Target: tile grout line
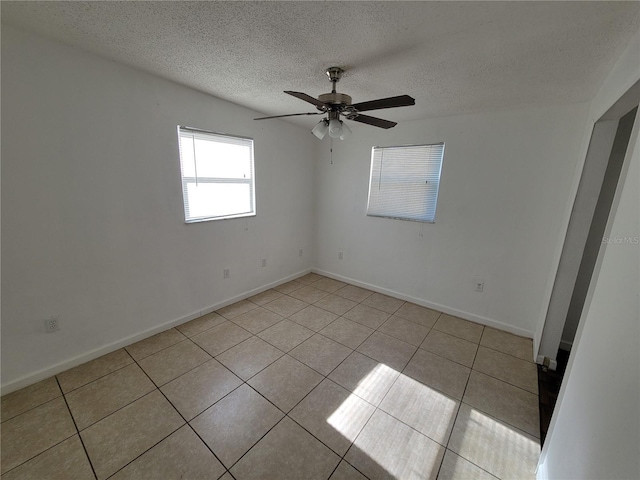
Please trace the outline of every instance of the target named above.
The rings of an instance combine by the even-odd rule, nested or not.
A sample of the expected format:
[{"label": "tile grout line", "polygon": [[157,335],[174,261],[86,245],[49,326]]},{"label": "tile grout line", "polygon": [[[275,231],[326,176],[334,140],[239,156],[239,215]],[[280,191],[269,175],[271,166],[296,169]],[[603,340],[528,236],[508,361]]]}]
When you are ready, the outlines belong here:
[{"label": "tile grout line", "polygon": [[[83,440],[72,412],[67,401],[65,393],[61,396],[63,397],[68,412],[73,422],[77,434],[83,448],[85,454],[93,473],[95,479],[97,480],[98,477],[86,447]],[[63,390],[56,375],[56,381],[61,391]]]},{"label": "tile grout line", "polygon": [[[350,465],[354,468],[348,461],[344,458],[355,442],[355,438],[350,444],[345,453],[341,455],[334,450],[330,447],[323,441],[319,438],[306,427],[298,422],[287,413],[284,417],[288,418],[297,425],[328,449],[328,450],[339,458],[339,460],[335,467],[329,476],[328,479],[331,477],[342,461],[344,461]],[[373,415],[373,413],[367,420],[360,431],[358,432],[358,436],[366,424]],[[318,384],[303,399],[307,397],[320,384]],[[293,406],[289,413],[295,409]],[[370,478],[368,477],[365,475],[366,478]],[[363,473],[359,471],[359,469],[358,472]],[[299,402],[296,406],[300,403]]]},{"label": "tile grout line", "polygon": [[[339,344],[351,349],[353,354],[353,351],[358,351],[356,350],[374,334],[377,330],[370,327],[366,327],[372,329],[372,332],[367,335],[365,339],[360,342],[355,348],[353,348],[338,341],[332,338],[327,336],[326,334],[322,334],[321,331],[317,332],[316,333],[321,335]],[[353,321],[343,316],[340,316],[330,324],[325,327],[326,328],[337,321],[341,319],[349,321],[355,323],[359,325],[366,326]],[[332,373],[336,367],[329,373]]]},{"label": "tile grout line", "polygon": [[[325,379],[332,380],[328,379],[328,375],[324,375],[303,362],[290,355],[289,356],[289,352],[301,344],[305,342],[308,338],[302,342],[294,347],[288,352],[283,352],[283,355],[266,366],[258,372],[244,382],[246,385],[272,405],[274,405],[276,409],[280,410],[283,414],[283,417],[275,424],[262,436],[235,462],[228,468],[229,473],[231,469],[242,460],[242,458],[248,454],[265,436],[279,424],[281,423],[284,418],[287,418],[293,422],[301,428],[302,428],[314,438],[333,453],[337,455],[332,449],[318,438],[312,433],[308,431],[305,427],[301,425],[288,414],[293,411],[298,405],[320,385]],[[271,401],[247,382],[261,373],[264,370],[280,359],[285,356],[285,355],[298,362],[317,373],[324,377],[321,381],[317,384],[294,405],[287,411],[289,412],[284,412],[281,408],[271,402]],[[329,476],[330,477],[337,468],[342,460],[344,456],[342,456],[338,462],[336,466]],[[288,317],[285,317],[285,319],[288,319],[297,312],[295,312]],[[329,374],[339,366],[342,362],[340,362]],[[352,351],[345,359],[349,357],[354,350],[352,348]],[[314,334],[310,338],[314,335],[320,333],[314,331]],[[252,334],[258,338],[261,338],[256,334]],[[210,408],[214,405],[207,407]],[[302,309],[307,308],[306,306]],[[277,313],[276,311],[272,313]],[[347,453],[348,451],[350,449],[347,449]],[[345,387],[340,386],[341,388]],[[294,321],[294,323],[298,323]],[[281,351],[283,350],[277,349]],[[278,347],[273,346],[276,348]],[[300,287],[303,288],[305,287]],[[296,297],[291,297],[294,298]],[[310,306],[312,305],[307,305]],[[289,320],[292,321],[294,320]],[[257,332],[260,333],[262,332]],[[329,337],[324,337],[327,338]],[[338,343],[340,342],[335,342]],[[349,348],[351,347],[346,347]],[[345,454],[346,456],[346,451]]]},{"label": "tile grout line", "polygon": [[339,466],[342,461],[342,459],[338,461],[338,462],[332,471],[327,478],[327,480],[330,480],[333,475]]},{"label": "tile grout line", "polygon": [[[359,473],[367,480],[371,480],[372,479],[354,465],[352,464],[344,458],[343,458],[342,462],[343,461],[346,463]],[[346,455],[351,448],[352,447],[350,447],[345,454],[345,458],[346,456]],[[355,439],[353,443],[352,445],[355,444]],[[338,466],[340,465],[339,463]]]},{"label": "tile grout line", "polygon": [[[224,353],[232,348],[233,348],[246,340],[247,340],[251,337],[248,337],[214,355],[212,354],[205,348],[190,338],[188,339],[190,340],[197,346],[203,350],[213,358],[214,358]],[[240,326],[234,323],[229,320],[227,320],[227,321],[232,323],[239,328],[240,328],[248,333],[252,336],[257,336]],[[216,325],[219,326],[221,325]],[[214,328],[216,327],[211,327]],[[205,332],[200,332],[203,333]]]},{"label": "tile grout line", "polygon": [[[43,405],[63,396],[65,395],[61,391],[61,394],[54,397],[24,411],[11,417],[4,420],[0,423],[0,426],[22,415],[30,412],[42,406]],[[55,375],[51,378],[55,378],[57,383],[57,379]]]},{"label": "tile grout line", "polygon": [[[487,470],[486,468],[482,467],[471,460],[458,453],[453,450],[446,447],[449,451],[462,458],[468,462],[492,476],[496,478],[500,478],[497,475]],[[505,424],[523,433],[539,440],[540,439],[509,423],[483,411],[479,409],[477,410],[493,419]],[[471,408],[477,409],[477,408],[465,402],[461,401],[461,405],[463,403]]]},{"label": "tile grout line", "polygon": [[[35,455],[12,467],[8,470],[2,473],[0,478],[4,476],[8,473],[14,470],[38,457],[44,453],[52,449],[71,438],[75,435],[79,433],[75,424],[75,423],[65,399],[65,403],[68,412],[74,422],[75,433],[65,438],[46,448],[40,452]],[[30,409],[30,411],[58,399],[61,397],[56,397],[43,403],[33,409]],[[9,421],[23,414],[14,417],[6,421]]]},{"label": "tile grout line", "polygon": [[[471,374],[474,370],[472,367],[464,389],[461,400],[456,413],[456,416],[452,424],[452,430],[447,441],[447,445],[445,447],[445,455],[447,450],[448,450],[462,458],[475,466],[479,468],[483,471],[495,477],[495,475],[476,464],[474,462],[451,449],[448,448],[450,443],[452,434],[460,412],[460,408],[463,403],[468,406],[473,408],[475,408],[468,404],[463,401],[470,378]],[[478,348],[476,351],[472,365],[475,363],[475,359],[480,346],[478,342]],[[484,326],[483,331],[481,338],[484,333]],[[441,465],[438,474],[439,474],[442,464]],[[444,462],[444,456],[443,459]]]},{"label": "tile grout line", "polygon": [[[439,357],[457,364],[464,367],[482,374],[489,377],[500,381],[504,383],[536,396],[539,396],[539,394],[534,393],[518,385],[516,385],[510,382],[486,372],[473,368],[473,364],[475,363],[475,359],[480,346],[480,344],[474,344],[478,346],[474,355],[474,359],[471,366],[466,365],[446,357],[430,350],[423,348],[419,345],[418,350],[421,349],[429,353]],[[490,349],[499,353],[505,353],[497,350]],[[439,330],[435,330],[442,333],[446,333]],[[514,358],[518,358],[519,357],[511,356]],[[455,338],[461,338],[460,336]],[[483,347],[489,349],[489,347]],[[431,330],[435,329],[431,328]]]},{"label": "tile grout line", "polygon": [[112,411],[112,412],[87,425],[81,430],[78,429],[78,433],[84,431],[100,422],[108,417],[113,414],[120,411],[126,407],[146,396],[159,388],[152,382],[153,389],[145,393],[125,404]]},{"label": "tile grout line", "polygon": [[[335,468],[337,468],[350,448],[354,442],[353,441],[343,456],[338,455],[332,448],[327,445],[320,439],[306,428],[289,415],[292,411],[320,385],[325,379],[335,383],[330,379],[326,376],[319,372],[313,369],[309,366],[292,356],[287,353],[282,356],[286,355],[310,369],[324,377],[321,381],[317,383],[314,387],[286,412],[272,402],[260,392],[251,385],[246,381],[245,383],[268,402],[273,405],[284,414],[283,418],[281,419],[274,425],[243,454],[229,469],[229,470],[239,462],[246,455],[272,430],[285,418],[287,418],[302,428],[314,438],[332,452],[340,457],[340,461],[338,463]],[[249,379],[253,378],[261,372],[259,372]],[[334,368],[334,370],[342,363],[341,361],[340,364]],[[336,383],[339,387],[344,388],[340,385]],[[334,469],[329,477],[333,474]],[[272,364],[276,362],[274,361]],[[330,373],[334,371],[332,370]],[[348,391],[350,390],[344,389]]]},{"label": "tile grout line", "polygon": [[[159,385],[153,380],[142,366],[137,362],[136,363],[138,366],[145,374],[150,380],[157,389],[159,389],[179,378],[184,375],[194,370],[215,358],[215,357],[205,350],[199,345],[191,340],[191,343],[211,357],[203,362],[185,371],[179,375],[171,379],[160,385]],[[183,343],[184,341],[179,342]]]},{"label": "tile grout line", "polygon": [[[174,430],[147,449],[138,455],[114,472],[107,477],[107,479],[110,478],[125,468],[143,455],[150,450],[184,426],[182,425]],[[114,414],[118,412],[131,405],[137,401],[159,390],[154,383],[154,389],[150,391],[138,398],[119,408],[113,412],[87,427],[83,429],[83,431],[87,429]],[[175,409],[172,404],[170,405]]]},{"label": "tile grout line", "polygon": [[[141,361],[168,349],[178,344],[183,342],[189,338],[181,332],[175,327],[172,327],[168,329],[151,336],[127,346],[121,348],[136,362]],[[184,337],[177,341],[161,348],[145,356],[138,359],[134,358],[132,354],[127,350],[127,347],[131,347],[137,343],[143,342],[155,336],[171,331],[171,330],[175,330]]]},{"label": "tile grout line", "polygon": [[[422,350],[428,353],[449,361],[463,367],[467,368],[471,370],[472,368],[471,366],[467,365],[464,364],[450,358],[444,356],[436,352],[427,349],[422,347],[422,343],[418,348],[418,350]],[[431,331],[430,332],[434,329],[433,328],[429,330]],[[474,360],[475,358],[475,352],[474,354]]]},{"label": "tile grout line", "polygon": [[535,396],[539,398],[539,394],[534,393],[522,387],[523,386],[516,385],[510,382],[480,370],[471,368],[471,370],[491,378],[495,380],[497,380],[510,386],[518,389],[522,391]]},{"label": "tile grout line", "polygon": [[[376,410],[379,410],[385,414],[390,416],[399,422],[408,427],[444,448],[444,452],[442,458],[438,467],[438,471],[435,478],[436,478],[439,473],[443,463],[444,459],[444,455],[446,452],[446,445],[443,445],[429,436],[419,431],[415,428],[402,420],[380,408],[380,407],[389,394],[389,393],[401,377],[409,364],[416,354],[421,348],[418,346],[396,378],[391,386],[387,391],[380,402],[378,406],[376,406]],[[452,430],[455,423],[455,419],[451,425]],[[406,377],[411,378],[407,374]],[[434,390],[439,391],[438,388]],[[448,437],[447,442],[448,444],[449,439]],[[433,386],[428,388],[434,388]],[[438,318],[441,316],[439,314]],[[457,417],[457,411],[456,414]]]},{"label": "tile grout line", "polygon": [[[470,369],[464,389],[462,393],[461,398],[459,402],[455,417],[451,423],[451,430],[448,435],[446,445],[443,445],[444,449],[444,453],[439,465],[437,475],[436,473],[436,478],[438,477],[442,468],[444,462],[444,458],[448,449],[448,448],[459,413],[461,404],[463,403],[462,400],[464,397],[471,373],[472,369]],[[435,321],[434,328],[442,314],[442,312]],[[477,348],[474,357],[475,362],[475,355],[477,355]]]},{"label": "tile grout line", "polygon": [[478,465],[472,461],[450,449],[448,447],[444,447],[446,448],[445,455],[447,451],[451,451],[450,452],[468,462],[484,472],[493,477],[499,480],[501,479],[496,475],[490,472],[484,468]]},{"label": "tile grout line", "polygon": [[[160,389],[150,377],[138,363],[138,366],[152,383],[155,388],[150,392],[132,402],[128,403],[126,407],[143,397],[149,395],[155,391],[159,392],[182,419],[185,423],[181,425],[147,449],[135,457],[110,475],[109,478],[122,470],[162,442],[186,425],[202,440],[198,434],[193,429],[189,423],[182,414]],[[203,440],[204,445],[209,449],[216,459],[225,469],[226,467]],[[121,410],[125,407],[122,407],[117,410]],[[104,419],[113,414],[113,413],[102,419]]]},{"label": "tile grout line", "polygon": [[[477,357],[478,352],[479,348],[479,344],[478,342],[478,347],[475,352],[473,362],[472,360],[472,365],[470,369],[469,376],[467,377],[467,381],[465,382],[465,386],[460,400],[460,404],[464,403],[463,400],[465,396],[468,386],[470,380],[471,374],[474,370],[473,366]],[[455,423],[457,420],[460,408],[460,406],[459,405],[458,410],[456,413],[456,417],[453,424],[455,427]],[[479,343],[481,341],[482,335],[484,332],[484,328],[483,326],[483,331],[480,337]],[[447,442],[447,448],[450,441],[450,440],[451,434]],[[452,428],[452,434],[453,432],[453,426]]]},{"label": "tile grout line", "polygon": [[480,408],[461,400],[460,403],[465,405],[480,412],[485,415],[518,431],[539,441],[541,440],[540,437],[530,433],[515,425],[503,419],[499,418],[493,414],[486,412]]},{"label": "tile grout line", "polygon": [[[123,366],[117,368],[103,375],[101,375],[90,381],[72,389],[66,392],[63,390],[58,378],[61,374],[84,365],[86,364],[82,364],[77,366],[48,378],[55,378],[61,391],[63,396],[69,394],[82,388],[96,381],[136,363],[129,353],[123,348],[122,348],[110,353],[114,353],[120,350],[124,350],[129,357],[132,361]],[[108,353],[104,356],[109,355]],[[102,358],[101,356],[97,359]]]},{"label": "tile grout line", "polygon": [[[118,472],[123,469],[127,466],[163,441],[174,433],[178,430],[186,425],[188,425],[191,429],[200,439],[211,452],[218,461],[220,461],[216,455],[193,429],[189,423],[181,413],[175,406],[166,396],[161,390],[159,386],[151,379],[147,373],[138,363],[135,359],[133,359],[136,364],[145,375],[150,381],[153,385],[154,389],[149,392],[119,408],[113,412],[93,424],[94,425],[100,421],[130,405],[141,398],[150,394],[157,391],[166,399],[174,410],[182,417],[185,422],[186,423],[182,425],[168,435],[164,437],[158,442],[146,450],[115,472],[111,475],[114,475]],[[207,362],[216,358],[212,357],[211,359],[206,361],[199,365],[191,369],[177,377],[162,385],[163,386],[185,374],[197,368]],[[230,392],[228,392],[225,396],[218,400],[219,402],[223,398],[237,389],[241,384]],[[193,344],[203,349],[198,345],[192,341]],[[222,465],[226,470],[226,468],[222,462],[219,463]],[[208,409],[214,405],[212,405],[206,408]],[[202,411],[198,415],[207,410]],[[191,339],[187,337],[188,341]],[[221,365],[226,368],[222,363]],[[177,343],[183,342],[183,340]],[[207,354],[209,353],[205,351]],[[233,372],[231,372],[234,376]],[[216,401],[214,404],[218,402]]]},{"label": "tile grout line", "polygon": [[526,360],[522,358],[494,348],[485,345],[479,344],[477,345],[480,347],[482,347],[492,351],[495,352],[508,356],[514,359],[516,359],[531,365],[537,366],[536,362]]},{"label": "tile grout line", "polygon": [[[223,476],[228,472],[231,476],[230,469],[231,468],[227,468],[225,464],[221,460],[209,446],[199,434],[191,424],[187,420],[186,426],[194,433],[207,449],[214,457],[218,461],[225,471],[219,478]],[[236,390],[240,387],[236,387],[232,392],[229,392],[229,394]],[[236,478],[233,475],[232,478]]]},{"label": "tile grout line", "polygon": [[[328,445],[296,420],[292,417],[289,414],[299,405],[325,380],[327,380],[333,383],[339,387],[353,394],[352,392],[338,384],[326,376],[316,385],[299,401],[285,414],[285,416],[302,428],[313,437],[332,452],[340,458],[336,466],[328,478],[330,478],[338,467],[341,461],[343,460],[348,463],[344,458],[354,443],[357,438],[352,441],[347,449],[343,455],[341,455],[336,452]],[[375,412],[376,407],[372,405],[374,407],[374,411],[370,417],[367,420],[360,431],[358,432],[358,436]]]},{"label": "tile grout line", "polygon": [[[298,299],[294,297],[289,294],[283,294],[282,296],[276,299],[271,302],[269,302],[262,307],[263,308],[271,312],[281,316],[286,319],[288,319],[292,316],[308,307],[312,305],[302,300]],[[288,315],[284,315],[267,307],[271,303],[275,302],[283,298],[283,297],[287,297],[298,302],[301,302],[305,304],[305,306],[298,310]]]},{"label": "tile grout line", "polygon": [[[374,407],[374,410],[358,433],[345,452],[341,457],[340,461],[339,461],[334,470],[330,476],[333,475],[333,474],[340,464],[341,461],[345,461],[360,473],[362,473],[357,468],[352,465],[347,461],[345,459],[346,456],[357,440],[357,439],[361,434],[362,432],[366,427],[377,410],[379,410],[384,413],[387,414],[384,410],[380,409],[378,405],[380,405],[384,400],[389,392],[391,390],[402,373],[400,371],[399,374],[394,380],[394,381],[381,400],[377,406],[372,404],[366,400],[358,396],[358,398],[359,398],[364,401],[370,405]],[[289,417],[289,413],[293,411],[297,406],[319,386],[322,381],[319,383],[299,401],[288,413],[284,414],[288,417],[315,438],[328,448],[334,453],[336,453],[336,452],[323,442],[319,439],[311,432],[305,427],[297,422],[296,420],[291,417]],[[335,384],[341,388],[345,389],[347,391],[351,393],[349,394],[355,395],[355,394],[341,385],[335,382],[331,379],[330,380],[329,375],[339,367],[345,361],[350,357],[352,353],[357,351],[353,348],[352,351],[348,356],[329,372],[325,377],[326,380],[330,381]],[[371,333],[367,338],[367,339],[376,332],[379,330],[376,327]],[[395,419],[406,425],[412,429],[417,432],[414,428],[398,419]],[[416,348],[416,349],[407,363],[407,366],[413,356],[417,352],[418,348]],[[360,345],[366,341],[366,339],[360,344]],[[378,362],[378,360],[372,359],[373,360],[377,362]],[[366,358],[372,358],[370,357],[366,356],[368,357]],[[366,477],[367,476],[363,474],[363,476],[365,476]],[[365,356],[367,355],[361,354]],[[388,414],[394,418],[393,416]],[[304,365],[304,362],[300,362],[303,363]],[[338,317],[341,318],[343,317]],[[320,332],[315,332],[318,333]],[[406,364],[405,367],[406,369]],[[308,367],[311,368],[313,367]],[[429,439],[432,440],[434,439]]]},{"label": "tile grout line", "polygon": [[279,424],[281,423],[284,418],[288,418],[287,414],[274,404],[270,401],[263,395],[249,384],[245,382],[246,385],[272,405],[281,412],[283,413],[283,417],[279,420],[270,428],[254,443],[227,469],[230,472],[232,468],[236,465],[270,432]]}]

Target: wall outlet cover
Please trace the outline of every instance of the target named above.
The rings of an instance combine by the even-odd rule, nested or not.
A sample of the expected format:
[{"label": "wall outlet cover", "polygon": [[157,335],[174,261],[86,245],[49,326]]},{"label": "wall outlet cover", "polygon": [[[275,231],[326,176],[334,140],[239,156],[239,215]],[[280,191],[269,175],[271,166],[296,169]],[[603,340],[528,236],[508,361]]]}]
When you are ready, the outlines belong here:
[{"label": "wall outlet cover", "polygon": [[59,320],[56,316],[51,318],[45,320],[45,328],[47,333],[51,333],[56,331],[60,329]]}]

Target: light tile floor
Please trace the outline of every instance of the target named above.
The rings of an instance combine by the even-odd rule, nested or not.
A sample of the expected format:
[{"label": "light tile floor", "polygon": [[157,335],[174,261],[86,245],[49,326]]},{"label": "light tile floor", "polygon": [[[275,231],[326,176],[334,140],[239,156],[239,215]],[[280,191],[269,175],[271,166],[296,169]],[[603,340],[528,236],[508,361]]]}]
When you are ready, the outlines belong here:
[{"label": "light tile floor", "polygon": [[169,330],[11,394],[2,397],[1,480],[20,479],[238,479],[452,479],[532,479],[540,450],[537,375],[529,340],[314,274],[310,274]]}]

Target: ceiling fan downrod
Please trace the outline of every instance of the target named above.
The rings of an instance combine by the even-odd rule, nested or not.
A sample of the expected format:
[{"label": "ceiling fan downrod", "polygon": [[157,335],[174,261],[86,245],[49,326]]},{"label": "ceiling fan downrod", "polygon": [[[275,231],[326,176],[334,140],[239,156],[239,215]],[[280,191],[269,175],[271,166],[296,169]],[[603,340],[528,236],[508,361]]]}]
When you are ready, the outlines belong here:
[{"label": "ceiling fan downrod", "polygon": [[342,68],[333,66],[335,67],[329,67],[326,71],[326,73],[333,85],[332,92],[332,93],[336,93],[336,84],[340,79],[344,71]]},{"label": "ceiling fan downrod", "polygon": [[[351,96],[336,92],[336,84],[340,79],[345,70],[339,67],[329,67],[326,71],[326,73],[333,85],[331,93],[318,95],[318,100],[319,100],[328,106],[330,111],[337,111],[341,112],[351,105],[352,101]],[[317,106],[318,110],[327,110],[324,107]]]}]

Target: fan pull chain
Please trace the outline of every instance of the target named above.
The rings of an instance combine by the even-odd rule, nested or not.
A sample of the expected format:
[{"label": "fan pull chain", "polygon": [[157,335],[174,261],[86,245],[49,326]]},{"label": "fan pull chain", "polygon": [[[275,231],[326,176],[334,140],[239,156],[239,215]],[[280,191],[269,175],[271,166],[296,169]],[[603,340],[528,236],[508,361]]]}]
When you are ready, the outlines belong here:
[{"label": "fan pull chain", "polygon": [[330,164],[333,165],[333,139],[331,136],[330,143]]}]

